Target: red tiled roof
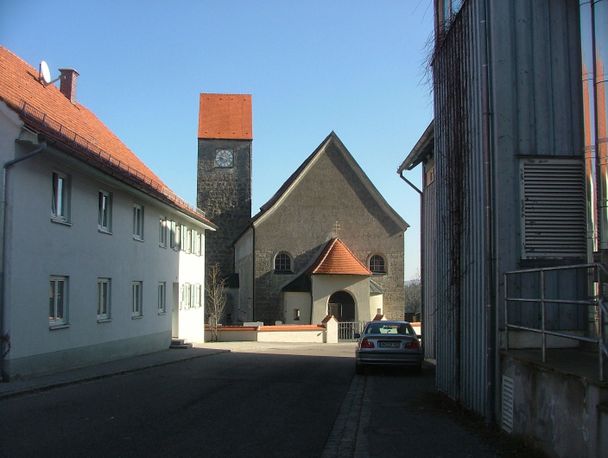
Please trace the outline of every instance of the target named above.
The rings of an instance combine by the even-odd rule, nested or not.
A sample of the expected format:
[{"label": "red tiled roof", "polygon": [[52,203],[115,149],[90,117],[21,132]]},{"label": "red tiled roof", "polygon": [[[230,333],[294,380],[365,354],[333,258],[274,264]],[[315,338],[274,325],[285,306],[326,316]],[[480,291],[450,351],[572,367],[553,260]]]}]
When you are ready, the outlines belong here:
[{"label": "red tiled roof", "polygon": [[200,93],[199,119],[198,138],[205,139],[228,139],[253,140],[252,121],[252,112],[251,95],[247,94],[218,94]]},{"label": "red tiled roof", "polygon": [[371,276],[371,272],[349,249],[340,239],[335,238],[330,240],[321,254],[310,270],[312,274],[356,275]]},{"label": "red tiled roof", "polygon": [[35,130],[45,133],[50,138],[60,142],[71,152],[91,165],[113,175],[147,193],[185,212],[196,219],[214,226],[205,217],[178,197],[103,123],[89,110],[81,104],[70,102],[54,84],[44,86],[38,79],[38,71],[4,47],[0,46],[0,99],[20,115],[24,122]]}]

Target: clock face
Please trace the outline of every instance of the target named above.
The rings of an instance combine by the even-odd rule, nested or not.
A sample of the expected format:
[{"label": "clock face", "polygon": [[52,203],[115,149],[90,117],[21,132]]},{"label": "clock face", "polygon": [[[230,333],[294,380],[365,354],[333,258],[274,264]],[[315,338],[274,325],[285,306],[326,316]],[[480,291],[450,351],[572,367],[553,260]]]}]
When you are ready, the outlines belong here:
[{"label": "clock face", "polygon": [[216,151],[215,166],[224,168],[233,166],[233,151],[228,149],[220,149]]}]

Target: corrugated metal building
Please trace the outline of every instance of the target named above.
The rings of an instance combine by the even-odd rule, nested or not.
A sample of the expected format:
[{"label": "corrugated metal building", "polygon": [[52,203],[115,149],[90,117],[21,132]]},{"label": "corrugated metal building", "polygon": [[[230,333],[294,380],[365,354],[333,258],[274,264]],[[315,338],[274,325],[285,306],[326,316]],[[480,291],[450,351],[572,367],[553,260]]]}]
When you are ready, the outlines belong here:
[{"label": "corrugated metal building", "polygon": [[[503,325],[503,273],[519,269],[586,262],[587,255],[584,168],[579,2],[574,0],[507,1],[503,0],[435,0],[436,40],[432,62],[434,91],[434,122],[399,168],[399,174],[423,163],[423,310],[426,357],[436,357],[437,388],[492,421],[498,418],[500,385],[499,350]],[[551,307],[549,321],[558,329],[584,330],[586,317],[579,309],[567,313]],[[585,274],[571,273],[568,281],[555,277],[548,287],[560,295],[573,297],[586,291]],[[537,323],[539,309],[515,303],[508,311],[515,320],[527,326]],[[517,286],[523,295],[538,293],[534,280],[522,280]]]}]

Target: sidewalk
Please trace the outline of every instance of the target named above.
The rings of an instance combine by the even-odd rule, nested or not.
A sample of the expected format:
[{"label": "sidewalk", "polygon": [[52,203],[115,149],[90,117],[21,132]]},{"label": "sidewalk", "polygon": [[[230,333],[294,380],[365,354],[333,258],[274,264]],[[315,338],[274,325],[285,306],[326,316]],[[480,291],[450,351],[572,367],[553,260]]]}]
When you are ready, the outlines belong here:
[{"label": "sidewalk", "polygon": [[169,349],[162,351],[113,361],[96,365],[45,375],[2,383],[0,383],[0,399],[16,396],[23,394],[81,382],[142,370],[147,368],[171,364],[190,359],[209,356],[230,351],[229,349],[197,346],[189,349]]}]

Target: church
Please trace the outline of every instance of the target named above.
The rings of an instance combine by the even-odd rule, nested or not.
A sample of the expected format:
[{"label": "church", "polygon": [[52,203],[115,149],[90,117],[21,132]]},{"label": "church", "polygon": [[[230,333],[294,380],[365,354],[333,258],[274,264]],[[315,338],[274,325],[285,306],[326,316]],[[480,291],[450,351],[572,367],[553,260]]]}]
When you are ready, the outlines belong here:
[{"label": "church", "polygon": [[331,132],[252,218],[251,209],[252,143],[253,139],[251,95],[201,93],[199,106],[197,205],[219,228],[205,239],[207,266],[218,264],[227,280],[228,304],[225,323],[260,321],[266,324],[319,324],[329,313],[341,321],[369,321],[379,314],[391,319],[404,319],[404,232],[409,226],[388,204],[335,133]]}]

